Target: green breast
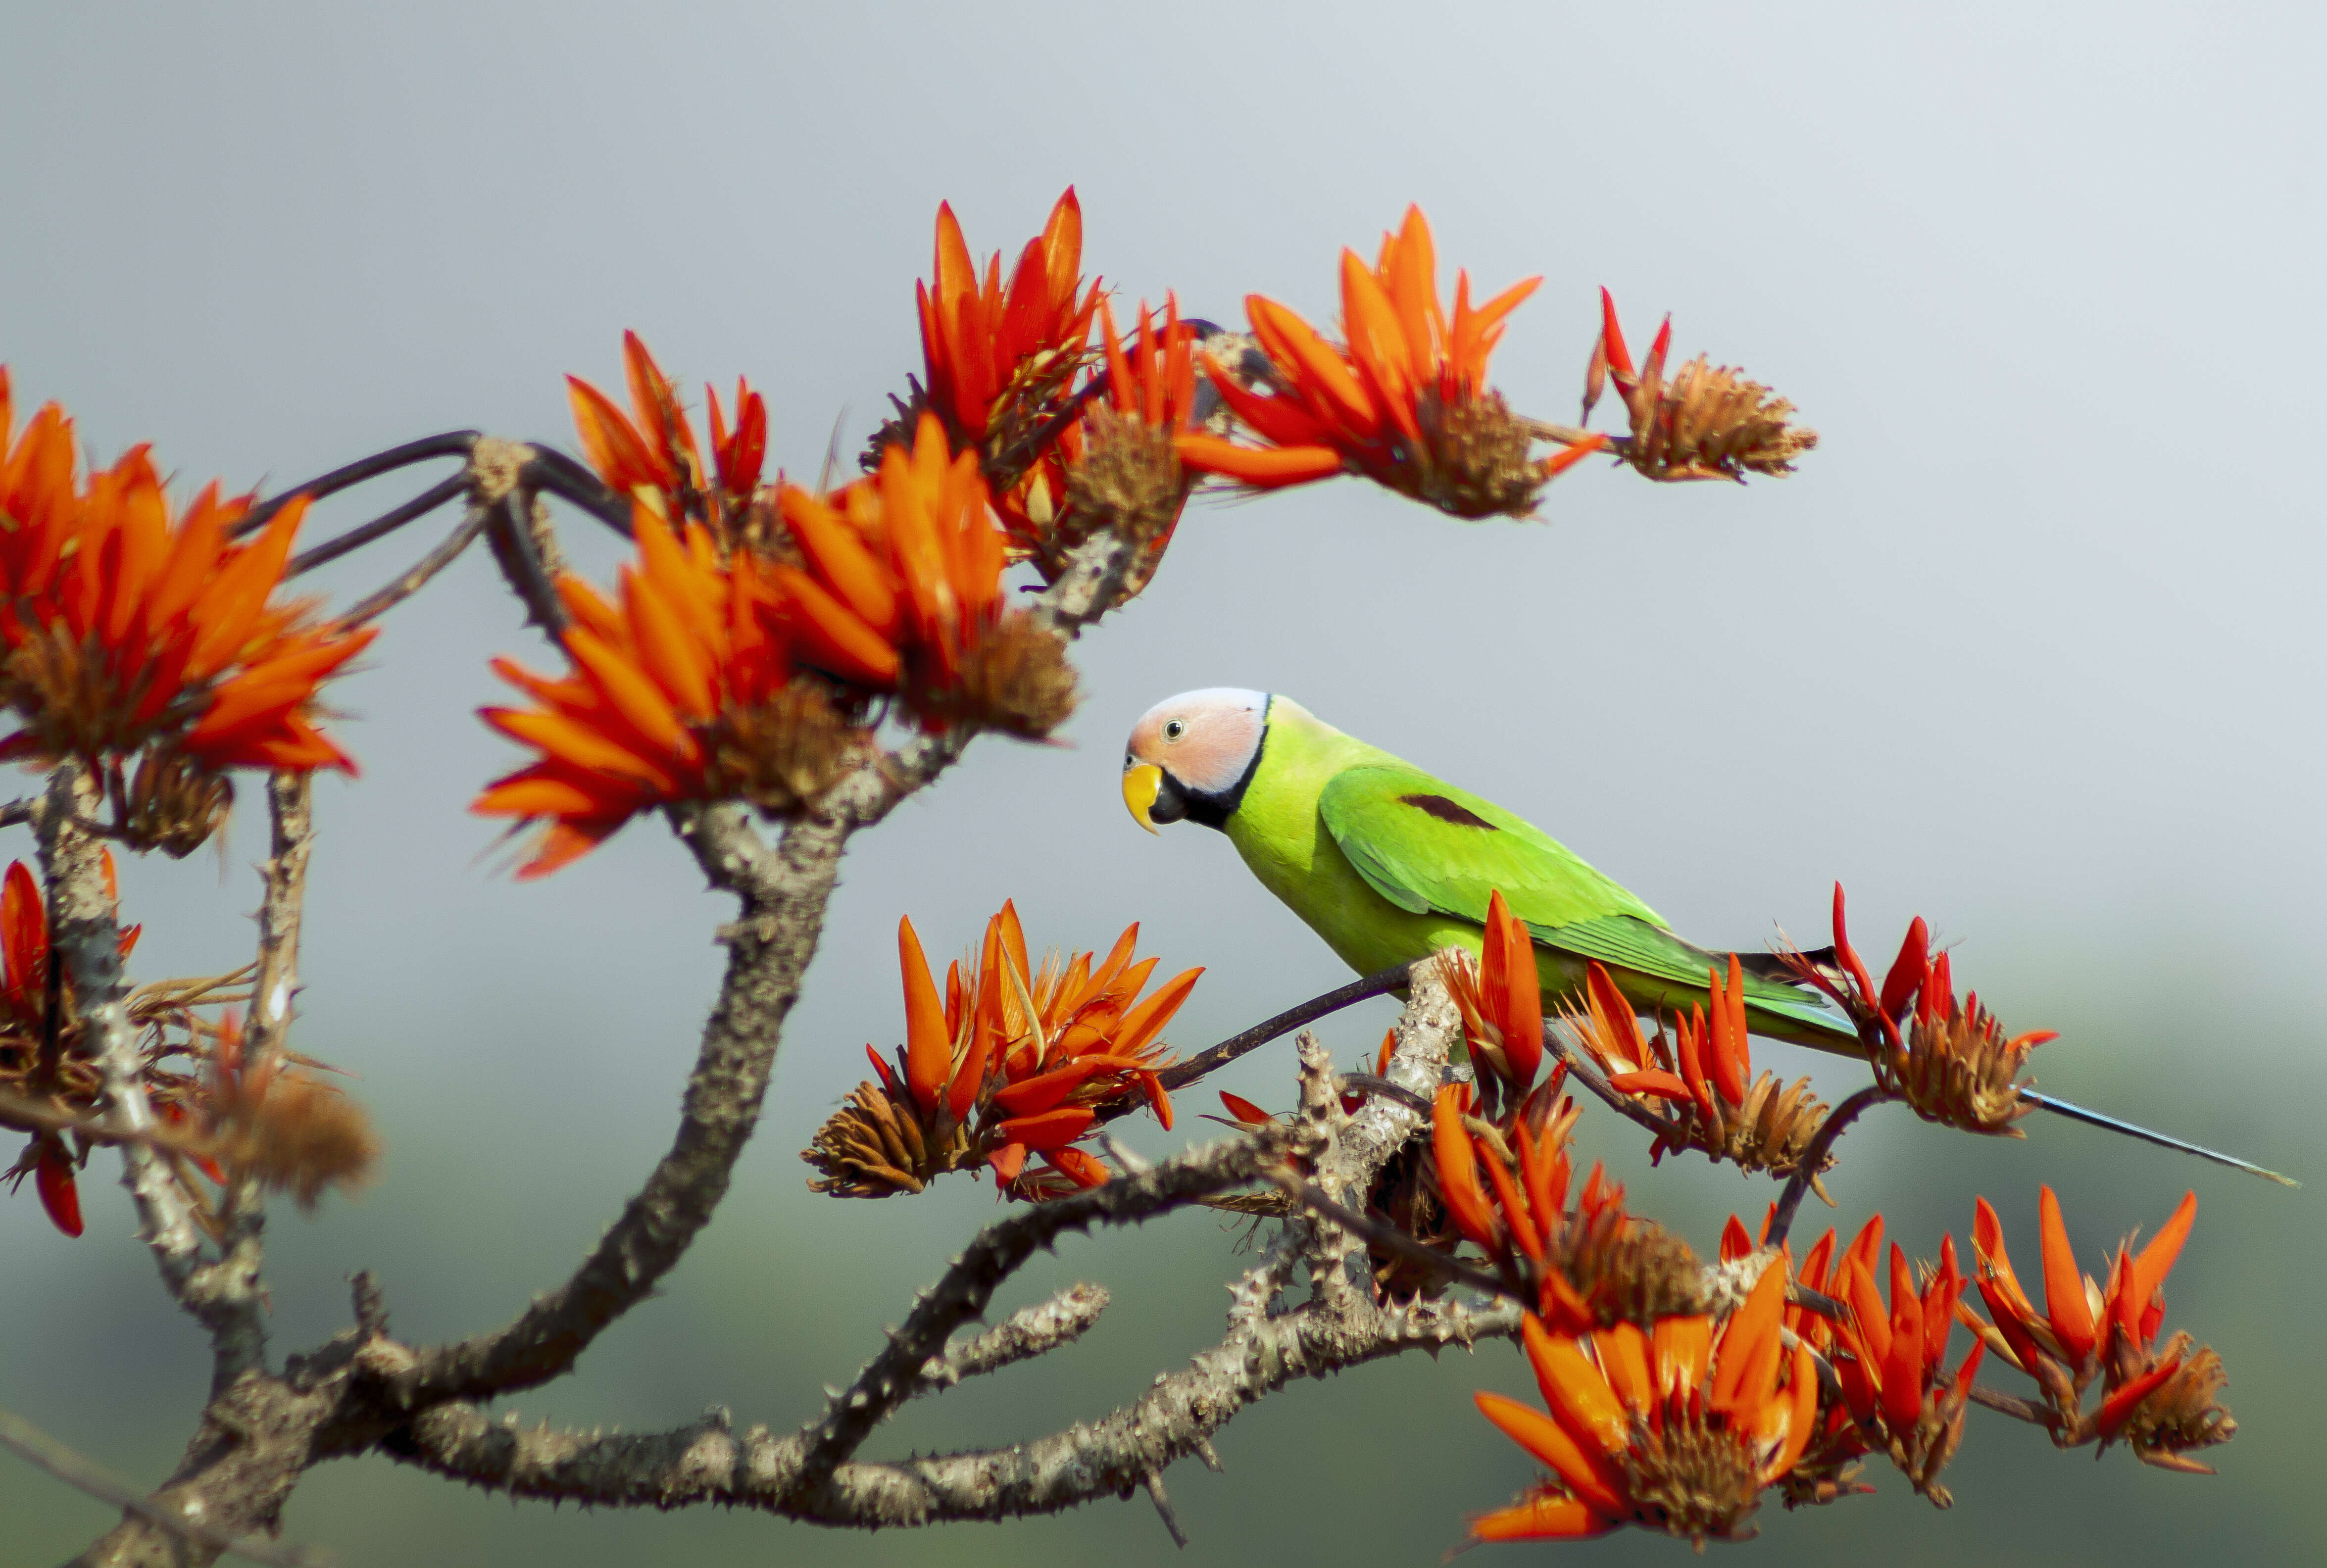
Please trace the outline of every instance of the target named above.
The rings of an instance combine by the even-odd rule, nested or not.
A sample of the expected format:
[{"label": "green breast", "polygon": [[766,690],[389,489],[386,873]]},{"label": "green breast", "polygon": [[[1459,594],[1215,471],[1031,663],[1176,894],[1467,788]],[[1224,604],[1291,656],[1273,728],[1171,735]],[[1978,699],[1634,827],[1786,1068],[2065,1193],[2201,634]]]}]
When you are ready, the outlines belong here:
[{"label": "green breast", "polygon": [[1416,959],[1450,944],[1479,947],[1479,926],[1437,914],[1412,914],[1388,902],[1366,883],[1335,843],[1318,812],[1319,798],[1327,782],[1343,768],[1389,760],[1387,753],[1327,727],[1282,696],[1271,698],[1268,733],[1260,762],[1225,831],[1257,880],[1311,927],[1342,960],[1361,975]]}]

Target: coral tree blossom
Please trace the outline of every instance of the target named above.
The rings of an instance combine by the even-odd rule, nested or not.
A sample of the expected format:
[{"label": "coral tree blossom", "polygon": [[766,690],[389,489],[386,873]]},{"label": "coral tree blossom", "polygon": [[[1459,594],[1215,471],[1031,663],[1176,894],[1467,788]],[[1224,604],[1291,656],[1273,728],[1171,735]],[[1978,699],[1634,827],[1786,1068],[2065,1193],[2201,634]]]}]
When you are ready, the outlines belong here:
[{"label": "coral tree blossom", "polygon": [[1486,384],[1487,366],[1509,315],[1541,281],[1528,278],[1474,309],[1467,273],[1459,273],[1451,319],[1439,302],[1432,232],[1418,208],[1409,208],[1400,230],[1386,237],[1372,267],[1346,249],[1341,265],[1343,344],[1327,341],[1294,311],[1262,295],[1247,296],[1253,334],[1269,358],[1275,385],[1266,391],[1244,387],[1217,360],[1206,358],[1207,372],[1238,420],[1266,444],[1255,449],[1198,432],[1180,437],[1181,457],[1191,468],[1270,490],[1353,471],[1459,517],[1521,516],[1532,509],[1544,483],[1603,443],[1595,436],[1546,460],[1529,459],[1530,430]]},{"label": "coral tree blossom", "polygon": [[184,853],[208,836],[230,798],[222,774],[237,767],[354,770],[350,759],[317,727],[317,688],[371,642],[372,629],[345,629],[316,615],[313,602],[276,597],[306,503],[297,497],[277,508],[248,543],[236,544],[254,498],[222,499],[215,483],[174,514],[147,447],[141,445],[77,483],[72,421],[54,403],[42,407],[16,433],[6,372],[0,372],[0,695],[22,726],[0,742],[0,756],[50,765],[72,758],[103,770],[126,837]]},{"label": "coral tree blossom", "polygon": [[[906,1041],[893,1062],[867,1049],[875,1074],[819,1133],[804,1157],[826,1174],[816,1188],[846,1196],[882,1196],[921,1190],[941,1171],[990,1165],[1004,1186],[1022,1197],[1049,1197],[1104,1182],[1107,1169],[1076,1144],[1095,1128],[1105,1103],[1133,1095],[1145,1100],[1168,1129],[1173,1109],[1157,1073],[1169,1060],[1160,1034],[1190,994],[1202,969],[1184,970],[1142,997],[1157,959],[1135,960],[1138,926],[1127,928],[1103,959],[1092,953],[1051,954],[1033,966],[1014,905],[1007,903],[988,922],[977,954],[949,966],[941,996],[910,919],[901,919],[899,931]],[[1026,1169],[1030,1156],[1043,1162],[1040,1172]]]},{"label": "coral tree blossom", "polygon": [[1472,1519],[1473,1542],[1581,1537],[1630,1524],[1696,1541],[1743,1537],[1762,1491],[1787,1476],[1816,1432],[1818,1388],[1810,1350],[1784,1344],[1785,1269],[1772,1264],[1739,1309],[1720,1321],[1701,1314],[1663,1317],[1648,1328],[1623,1322],[1579,1338],[1556,1334],[1530,1314],[1523,1322],[1523,1342],[1548,1412],[1488,1392],[1474,1396],[1483,1414],[1553,1472],[1510,1507]]}]

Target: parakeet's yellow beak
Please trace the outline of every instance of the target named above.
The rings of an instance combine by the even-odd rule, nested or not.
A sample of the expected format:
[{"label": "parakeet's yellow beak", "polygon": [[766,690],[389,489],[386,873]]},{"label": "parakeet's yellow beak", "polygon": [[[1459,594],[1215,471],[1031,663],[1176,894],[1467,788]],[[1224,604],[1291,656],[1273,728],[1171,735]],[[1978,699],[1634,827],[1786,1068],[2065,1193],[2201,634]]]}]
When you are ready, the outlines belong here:
[{"label": "parakeet's yellow beak", "polygon": [[1160,834],[1151,817],[1151,811],[1162,789],[1163,775],[1161,768],[1154,764],[1141,764],[1126,770],[1123,775],[1122,790],[1126,805],[1135,820],[1150,834]]}]

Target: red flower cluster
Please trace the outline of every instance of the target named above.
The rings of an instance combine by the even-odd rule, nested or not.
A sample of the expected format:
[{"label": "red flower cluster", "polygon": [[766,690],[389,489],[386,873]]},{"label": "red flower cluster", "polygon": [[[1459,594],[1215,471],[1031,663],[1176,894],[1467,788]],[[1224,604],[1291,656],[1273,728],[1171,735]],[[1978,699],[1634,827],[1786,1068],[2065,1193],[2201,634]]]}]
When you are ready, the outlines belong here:
[{"label": "red flower cluster", "polygon": [[[866,1047],[878,1081],[864,1083],[802,1156],[826,1174],[817,1189],[857,1197],[919,1190],[941,1171],[991,1165],[1000,1184],[1021,1197],[1049,1197],[1107,1181],[1106,1166],[1075,1145],[1095,1128],[1100,1106],[1128,1095],[1144,1097],[1167,1129],[1173,1115],[1157,1070],[1169,1063],[1160,1034],[1189,995],[1202,969],[1185,970],[1142,998],[1157,960],[1134,961],[1138,927],[1127,928],[1103,960],[1089,951],[1033,966],[1014,904],[990,919],[976,960],[949,966],[942,1000],[909,918],[898,929],[907,1038],[893,1064]],[[1029,1156],[1042,1160],[1040,1172],[1026,1171]]]},{"label": "red flower cluster", "polygon": [[1041,236],[1026,243],[1005,286],[999,255],[990,257],[981,280],[949,203],[939,205],[933,282],[916,284],[928,383],[920,394],[962,447],[977,449],[989,467],[1023,470],[1043,442],[1041,428],[1058,414],[1087,359],[1089,328],[1102,295],[1096,279],[1084,290],[1080,272],[1082,213],[1071,186],[1057,201]]},{"label": "red flower cluster", "polygon": [[[372,629],[345,630],[316,618],[313,603],[276,598],[305,506],[299,497],[280,507],[252,543],[232,543],[253,498],[222,499],[212,483],[175,518],[146,446],[133,447],[111,467],[77,481],[71,421],[56,404],[42,406],[19,434],[13,427],[8,377],[0,367],[0,697],[23,726],[0,743],[0,757],[51,765],[73,757],[104,770],[126,836],[184,854],[209,835],[231,798],[222,773],[235,767],[354,770],[351,761],[315,726],[317,688],[370,642]],[[124,773],[129,758],[138,759],[135,780]]]},{"label": "red flower cluster", "polygon": [[1742,966],[1732,954],[1725,979],[1718,971],[1709,973],[1707,1003],[1693,1006],[1687,1018],[1676,1018],[1672,1034],[1643,1035],[1631,1003],[1598,962],[1589,963],[1583,1003],[1565,1008],[1562,1021],[1602,1068],[1613,1091],[1626,1096],[1661,1122],[1651,1156],[1691,1147],[1748,1170],[1790,1174],[1804,1156],[1827,1113],[1804,1078],[1787,1087],[1771,1072],[1753,1078]]},{"label": "red flower cluster", "polygon": [[[21,862],[12,862],[0,881],[0,1091],[62,1110],[94,1112],[96,1078],[86,1059],[74,1059],[79,1032],[70,982],[52,955],[44,896],[33,872]],[[83,1228],[75,1174],[89,1153],[55,1129],[13,1123],[0,1111],[0,1125],[18,1125],[33,1135],[14,1166],[0,1176],[17,1185],[28,1172],[51,1222],[66,1236],[79,1237]],[[142,926],[122,931],[117,949],[125,959],[136,944]],[[104,857],[107,896],[117,898],[110,853]],[[166,1117],[176,1106],[165,1100],[162,1108]]]},{"label": "red flower cluster", "polygon": [[[2197,1207],[2194,1193],[2187,1194],[2168,1222],[2137,1255],[2121,1243],[2101,1286],[2078,1271],[2057,1199],[2048,1186],[2039,1191],[2046,1310],[2037,1311],[2016,1279],[2004,1245],[2000,1220],[1984,1198],[1977,1205],[1975,1233],[1977,1285],[1994,1322],[1991,1328],[1967,1309],[1962,1315],[1999,1358],[2035,1380],[2051,1408],[2055,1442],[2064,1447],[2126,1441],[2143,1461],[2170,1469],[2210,1474],[2210,1468],[2186,1456],[2187,1451],[2227,1441],[2237,1428],[2217,1398],[2227,1379],[2217,1355],[2180,1333],[2162,1348],[2156,1342],[2164,1318],[2162,1288],[2190,1233]],[[2098,1378],[2105,1395],[2097,1410],[2084,1411],[2084,1395]]]},{"label": "red flower cluster", "polygon": [[758,485],[769,437],[764,399],[739,377],[734,396],[736,424],[732,433],[727,427],[715,389],[706,388],[714,471],[708,478],[703,471],[695,433],[679,402],[675,383],[663,375],[636,332],[624,332],[623,359],[632,415],[627,415],[592,384],[568,376],[569,398],[580,440],[592,463],[615,493],[648,505],[672,525],[690,516],[706,523],[724,539],[743,527]]},{"label": "red flower cluster", "polygon": [[1655,1223],[1626,1213],[1623,1186],[1608,1181],[1596,1162],[1569,1208],[1571,1165],[1565,1147],[1576,1119],[1573,1101],[1553,1106],[1561,1078],[1556,1073],[1499,1125],[1470,1115],[1467,1085],[1442,1087],[1434,1102],[1432,1153],[1438,1191],[1458,1237],[1480,1247],[1504,1278],[1531,1296],[1537,1314],[1562,1331],[1582,1332],[1619,1321],[1649,1324],[1660,1317],[1705,1310],[1706,1287],[1698,1261],[1687,1244]]},{"label": "red flower cluster", "polygon": [[1475,967],[1465,954],[1453,949],[1442,956],[1439,967],[1463,1022],[1466,1047],[1472,1061],[1483,1102],[1491,1107],[1504,1099],[1515,1104],[1532,1087],[1543,1058],[1543,1016],[1532,933],[1510,911],[1499,890],[1491,891],[1480,957]]},{"label": "red flower cluster", "polygon": [[1248,389],[1222,364],[1207,357],[1205,369],[1238,420],[1266,445],[1246,447],[1201,433],[1180,437],[1180,454],[1188,466],[1258,489],[1282,488],[1352,471],[1462,518],[1527,514],[1546,483],[1605,443],[1595,435],[1543,461],[1529,458],[1530,431],[1486,385],[1487,366],[1507,316],[1541,281],[1527,278],[1474,310],[1466,272],[1459,274],[1451,321],[1439,304],[1433,236],[1419,209],[1410,207],[1399,232],[1385,236],[1375,266],[1344,249],[1341,270],[1344,343],[1329,342],[1290,309],[1256,294],[1246,300],[1253,331],[1271,363],[1271,386]]},{"label": "red flower cluster", "polygon": [[[633,510],[640,561],[622,574],[618,605],[570,575],[557,588],[573,622],[562,638],[573,668],[562,680],[539,677],[504,659],[495,668],[535,700],[534,709],[484,709],[486,722],[542,755],[486,789],[473,809],[548,824],[522,875],[543,875],[588,851],[639,811],[676,800],[744,798],[776,815],[799,810],[852,769],[871,746],[871,704],[899,700],[931,728],[959,721],[1037,736],[1061,721],[1072,702],[1072,677],[1057,638],[1002,605],[1003,550],[973,459],[953,458],[933,417],[911,448],[889,448],[878,473],[823,499],[787,485],[780,497],[782,553],[733,543],[724,552],[710,524],[688,519],[674,530],[664,508],[641,498]],[[732,435],[722,445],[722,487],[756,474],[757,449]],[[678,496],[650,475],[634,485],[642,497]],[[692,437],[666,442],[662,462],[692,453]],[[662,385],[641,353],[649,408]]]},{"label": "red flower cluster", "polygon": [[1647,1328],[1623,1321],[1579,1338],[1556,1334],[1531,1315],[1523,1321],[1523,1342],[1548,1413],[1488,1392],[1474,1396],[1483,1414],[1553,1472],[1512,1506],[1471,1520],[1472,1542],[1585,1537],[1630,1524],[1695,1541],[1743,1538],[1762,1492],[1792,1472],[1818,1429],[1819,1391],[1811,1351],[1784,1343],[1785,1271],[1768,1267],[1741,1308],[1719,1321],[1704,1314],[1664,1316]]},{"label": "red flower cluster", "polygon": [[2019,1136],[2012,1125],[2034,1108],[2022,1095],[2019,1075],[2033,1049],[2058,1037],[2053,1031],[2033,1031],[2007,1038],[1974,992],[1958,1001],[1948,953],[1930,951],[1928,926],[1915,917],[1880,988],[1848,938],[1844,890],[1836,883],[1833,909],[1834,949],[1831,963],[1799,952],[1780,954],[1797,975],[1833,997],[1856,1026],[1879,1085],[1927,1119],[1970,1131]]}]

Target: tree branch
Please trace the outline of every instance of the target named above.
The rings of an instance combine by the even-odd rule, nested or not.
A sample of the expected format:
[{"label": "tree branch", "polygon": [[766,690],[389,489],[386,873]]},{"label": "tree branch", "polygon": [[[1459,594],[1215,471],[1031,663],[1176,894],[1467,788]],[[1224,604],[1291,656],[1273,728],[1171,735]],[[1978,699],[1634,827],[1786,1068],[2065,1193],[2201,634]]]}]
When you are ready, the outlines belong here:
[{"label": "tree branch", "polygon": [[119,1507],[167,1532],[217,1553],[229,1554],[276,1568],[322,1568],[332,1560],[325,1554],[309,1548],[276,1546],[258,1541],[236,1542],[192,1519],[173,1517],[146,1500],[136,1489],[23,1419],[0,1408],[0,1445],[61,1481],[90,1497]]},{"label": "tree branch", "polygon": [[201,1260],[201,1236],[188,1199],[163,1154],[147,1139],[159,1125],[142,1082],[144,1061],[127,1005],[128,989],[122,969],[117,921],[105,886],[104,849],[79,823],[99,807],[99,790],[90,772],[75,761],[55,769],[33,820],[48,897],[51,945],[72,979],[83,1041],[101,1073],[107,1118],[123,1134],[124,1181],[139,1216],[141,1237],[153,1253],[171,1294],[212,1330],[214,1344],[234,1325],[216,1316],[194,1292],[194,1275]]},{"label": "tree branch", "polygon": [[789,1489],[795,1498],[809,1498],[896,1407],[914,1393],[924,1365],[959,1325],[981,1314],[994,1290],[1029,1258],[1069,1229],[1134,1223],[1244,1185],[1260,1175],[1286,1152],[1307,1142],[1298,1128],[1270,1128],[1254,1135],[1207,1145],[1079,1195],[1041,1204],[989,1227],[959,1255],[938,1283],[921,1294],[906,1323],[848,1388],[830,1401],[823,1416],[802,1430],[803,1454]]},{"label": "tree branch", "polygon": [[[1357,1003],[1388,994],[1405,985],[1411,965],[1397,965],[1365,976],[1300,1003],[1165,1069],[1158,1075],[1165,1090],[1178,1090],[1265,1044]],[[1104,1111],[1102,1119],[1111,1119],[1145,1104],[1144,1097],[1135,1097]]]},{"label": "tree branch", "polygon": [[1111,1299],[1101,1285],[1079,1282],[1039,1303],[1020,1309],[984,1333],[952,1344],[923,1363],[913,1395],[939,1392],[956,1386],[967,1378],[984,1375],[1046,1353],[1075,1340],[1095,1324]]},{"label": "tree branch", "polygon": [[[867,1526],[1054,1511],[1102,1495],[1157,1488],[1169,1463],[1192,1453],[1213,1463],[1210,1435],[1245,1405],[1293,1380],[1410,1349],[1517,1332],[1519,1310],[1431,1303],[1385,1309],[1341,1264],[1352,1247],[1339,1228],[1294,1221],[1266,1261],[1233,1286],[1228,1336],[1183,1371],[1162,1377],[1139,1402],[1099,1421],[1010,1449],[881,1464],[852,1462],[853,1450],[906,1398],[929,1387],[931,1369],[1005,1336],[1008,1324],[940,1359],[932,1352],[1033,1250],[1069,1228],[1141,1220],[1270,1173],[1294,1155],[1362,1186],[1423,1118],[1397,1100],[1351,1117],[1341,1112],[1326,1053],[1304,1040],[1304,1115],[1290,1125],[1192,1152],[989,1227],[920,1302],[907,1324],[816,1423],[786,1439],[757,1427],[738,1437],[722,1412],[671,1433],[616,1437],[495,1424],[474,1405],[444,1405],[419,1415],[384,1445],[407,1461],[519,1495],[664,1507],[714,1500],[834,1525]],[[1389,1072],[1393,1081],[1435,1084],[1459,1021],[1435,976],[1408,1005]],[[1303,1257],[1311,1262],[1312,1300],[1275,1317],[1268,1309]]]},{"label": "tree branch", "polygon": [[409,569],[342,613],[338,621],[343,627],[357,627],[369,622],[411,596],[459,557],[484,531],[493,518],[490,509],[471,506],[460,524]]},{"label": "tree branch", "polygon": [[1766,1250],[1783,1246],[1805,1195],[1826,1163],[1834,1143],[1855,1119],[1870,1106],[1894,1097],[1878,1085],[1870,1085],[1845,1099],[1827,1118],[1802,1153],[1775,1207],[1762,1244]]},{"label": "tree branch", "polygon": [[466,471],[450,476],[420,495],[370,521],[352,528],[292,558],[284,568],[283,580],[294,579],[380,538],[459,497],[470,487]]},{"label": "tree branch", "polygon": [[[257,916],[258,939],[241,1070],[247,1075],[270,1073],[285,1050],[298,978],[297,960],[313,832],[311,773],[278,770],[268,778],[271,853],[264,871],[265,890]],[[246,1371],[264,1368],[266,1347],[263,1278],[265,1203],[263,1185],[254,1173],[237,1176],[224,1196],[220,1257],[198,1272],[196,1289],[215,1305],[220,1323],[231,1326],[216,1336],[213,1389],[222,1388]]]},{"label": "tree branch", "polygon": [[316,500],[401,468],[443,457],[467,457],[481,437],[475,430],[463,430],[422,438],[359,460],[257,503],[229,529],[229,537],[242,538],[263,528],[288,502],[302,496]]},{"label": "tree branch", "polygon": [[[709,1220],[761,1112],[783,1024],[815,949],[842,852],[853,832],[877,822],[958,758],[975,732],[960,729],[921,737],[865,764],[770,846],[739,805],[689,802],[670,808],[671,822],[713,884],[740,896],[740,918],[718,934],[731,950],[726,975],[705,1031],[672,1146],[576,1273],[500,1330],[417,1351],[388,1340],[376,1318],[273,1377],[258,1367],[213,1394],[179,1470],[151,1504],[208,1518],[216,1530],[269,1525],[308,1465],[375,1446],[422,1452],[421,1430],[462,1432],[482,1416],[463,1402],[534,1386],[565,1373],[601,1330],[649,1294]],[[108,1084],[134,1120],[123,1125],[135,1191],[173,1294],[201,1312],[189,1288],[200,1242],[173,1182],[144,1136],[154,1118],[136,1079],[135,1038],[127,1031],[109,907],[101,899],[97,845],[78,827],[79,773],[60,772],[43,808],[43,863],[53,888],[67,888],[52,923],[59,950],[71,956],[89,1040],[107,1051]],[[1109,608],[1137,552],[1108,533],[1093,536],[1033,610],[1041,623],[1070,639]],[[86,1560],[111,1564],[203,1563],[211,1557],[135,1517],[92,1547]],[[472,512],[506,507],[524,470],[527,448],[471,441]],[[959,1319],[955,1317],[905,1369],[911,1390],[925,1388],[924,1367]],[[1079,1212],[1070,1203],[1039,1223],[1061,1225]],[[982,1336],[964,1356],[1000,1355]],[[1104,1197],[1099,1209],[1126,1201],[1128,1188]]]}]

